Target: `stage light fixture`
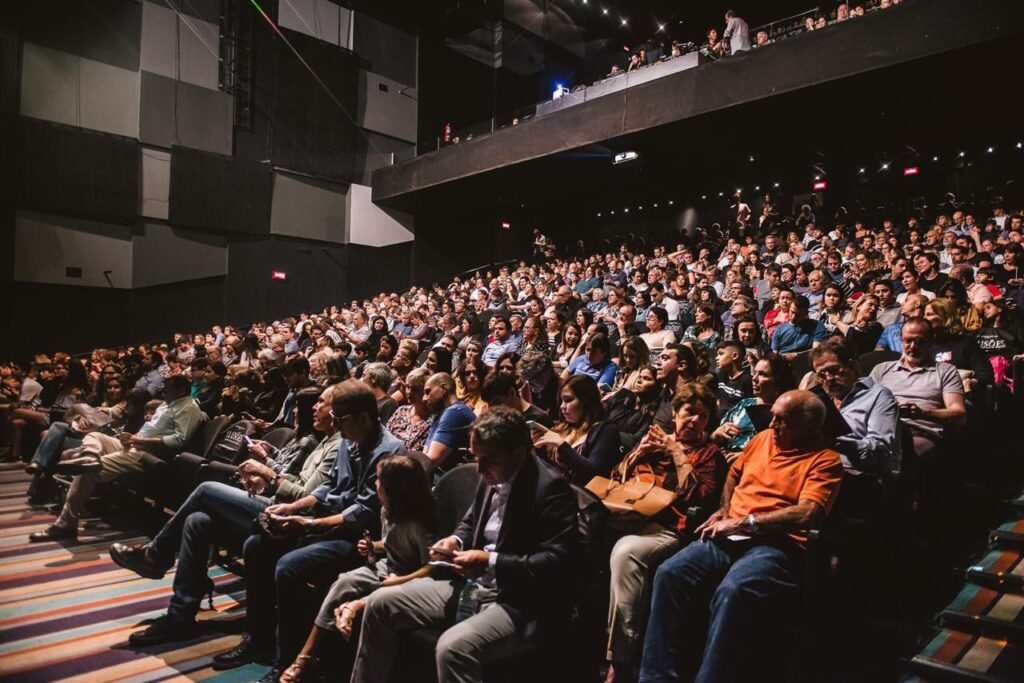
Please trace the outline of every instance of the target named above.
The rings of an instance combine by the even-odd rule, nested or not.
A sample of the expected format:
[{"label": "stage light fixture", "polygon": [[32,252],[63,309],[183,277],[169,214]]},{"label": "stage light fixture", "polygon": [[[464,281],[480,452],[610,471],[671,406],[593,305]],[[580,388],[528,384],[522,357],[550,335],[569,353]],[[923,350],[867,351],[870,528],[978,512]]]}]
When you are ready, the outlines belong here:
[{"label": "stage light fixture", "polygon": [[706,200],[707,199],[707,195],[705,194],[706,195],[702,195],[701,198],[702,200]]},{"label": "stage light fixture", "polygon": [[965,157],[965,153],[964,151],[960,151],[958,156],[961,158]]},{"label": "stage light fixture", "polygon": [[1024,143],[1020,142],[1019,141],[1016,145],[1017,150],[1018,149],[1020,149],[1024,148]]},{"label": "stage light fixture", "polygon": [[660,31],[664,31],[665,29],[665,25],[663,24],[658,24],[658,30]]},{"label": "stage light fixture", "polygon": [[748,161],[750,162],[754,162],[755,161],[755,157],[752,155],[748,157]]},{"label": "stage light fixture", "polygon": [[720,197],[724,197],[724,192],[719,192],[718,196]]},{"label": "stage light fixture", "polygon": [[761,187],[758,185],[754,187],[755,192],[756,191],[760,191]]},{"label": "stage light fixture", "polygon": [[668,203],[670,206],[674,204],[674,201],[672,200],[671,199]]},{"label": "stage light fixture", "polygon": [[627,24],[627,20],[626,19],[622,19],[621,21],[621,25],[624,26],[628,25]]},{"label": "stage light fixture", "polygon": [[780,187],[780,183],[779,182],[775,182],[773,185],[774,188],[778,188]]},{"label": "stage light fixture", "polygon": [[626,206],[623,210],[623,213],[627,213],[629,212],[629,208],[627,207]]},{"label": "stage light fixture", "polygon": [[602,215],[601,212],[597,212],[596,216],[599,217],[603,216]]},{"label": "stage light fixture", "polygon": [[653,208],[658,208],[658,203],[654,203],[653,206]]},{"label": "stage light fixture", "polygon": [[889,164],[890,163],[886,162],[881,165],[881,169],[884,170],[888,170],[889,168]]},{"label": "stage light fixture", "polygon": [[932,161],[935,162],[937,162],[939,159],[940,158],[936,155],[932,157]]},{"label": "stage light fixture", "polygon": [[994,152],[994,147],[990,146],[989,146],[986,151],[991,154],[992,153]]},{"label": "stage light fixture", "polygon": [[638,210],[642,211],[644,207],[641,205],[639,205],[638,208]]},{"label": "stage light fixture", "polygon": [[601,10],[603,15],[607,15],[608,14],[608,10],[609,9],[605,8]]},{"label": "stage light fixture", "polygon": [[866,172],[866,168],[863,168],[863,167],[859,169],[859,174],[865,174]]},{"label": "stage light fixture", "polygon": [[821,180],[821,176],[819,175],[815,175],[814,178],[815,181],[819,181]]}]

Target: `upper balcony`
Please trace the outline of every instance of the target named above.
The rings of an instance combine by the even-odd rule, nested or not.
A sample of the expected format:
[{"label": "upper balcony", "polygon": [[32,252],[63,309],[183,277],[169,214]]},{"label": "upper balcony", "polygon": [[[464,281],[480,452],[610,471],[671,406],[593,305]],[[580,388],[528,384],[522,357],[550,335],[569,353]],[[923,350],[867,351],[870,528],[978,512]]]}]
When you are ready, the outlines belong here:
[{"label": "upper balcony", "polygon": [[[870,72],[878,72],[902,64],[1024,33],[1024,3],[1007,0],[908,0],[898,6],[780,41],[762,48],[703,64],[694,53],[601,83],[537,106],[535,115],[518,123],[373,172],[373,201],[389,206],[413,211],[436,195],[430,190],[444,188],[446,196],[463,186],[472,187],[488,178],[537,161],[596,144],[605,144],[654,129],[681,131],[695,117]],[[997,68],[1020,68],[1020,62]],[[913,83],[907,83],[907,94],[913,94]]]}]

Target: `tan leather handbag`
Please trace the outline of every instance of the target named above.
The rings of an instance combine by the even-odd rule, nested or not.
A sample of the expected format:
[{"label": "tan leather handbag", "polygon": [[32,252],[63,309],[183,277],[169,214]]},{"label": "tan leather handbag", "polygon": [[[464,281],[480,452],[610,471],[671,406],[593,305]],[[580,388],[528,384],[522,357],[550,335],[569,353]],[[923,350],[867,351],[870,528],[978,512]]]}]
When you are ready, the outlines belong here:
[{"label": "tan leather handbag", "polygon": [[655,481],[643,481],[637,476],[624,482],[596,476],[588,482],[586,489],[600,499],[609,511],[608,526],[621,531],[634,531],[644,526],[648,521],[671,505],[677,498],[676,493],[656,485]]}]

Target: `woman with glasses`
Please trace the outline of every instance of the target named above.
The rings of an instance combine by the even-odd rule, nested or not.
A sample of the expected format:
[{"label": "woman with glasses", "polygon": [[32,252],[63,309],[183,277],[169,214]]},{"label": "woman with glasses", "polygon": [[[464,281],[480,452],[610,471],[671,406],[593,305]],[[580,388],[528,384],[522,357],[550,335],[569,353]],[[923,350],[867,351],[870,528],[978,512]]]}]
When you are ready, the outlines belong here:
[{"label": "woman with glasses", "polygon": [[753,397],[742,399],[723,415],[719,426],[711,435],[710,440],[720,446],[730,462],[735,459],[758,430],[748,410],[751,406],[763,406],[769,409],[780,395],[795,387],[791,366],[781,355],[771,354],[763,357],[755,364],[752,374]]}]

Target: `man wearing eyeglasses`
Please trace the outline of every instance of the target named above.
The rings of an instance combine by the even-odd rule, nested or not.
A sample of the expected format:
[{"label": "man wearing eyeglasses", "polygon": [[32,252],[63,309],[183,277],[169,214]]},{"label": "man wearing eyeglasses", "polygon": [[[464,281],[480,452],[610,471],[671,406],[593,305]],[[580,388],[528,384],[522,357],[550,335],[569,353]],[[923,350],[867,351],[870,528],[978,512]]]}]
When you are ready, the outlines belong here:
[{"label": "man wearing eyeglasses", "polygon": [[835,448],[839,453],[846,473],[853,476],[867,474],[892,478],[899,474],[901,462],[900,440],[898,431],[899,419],[899,406],[892,392],[869,377],[861,377],[857,360],[845,345],[828,341],[811,351],[811,364],[825,391],[849,427],[850,432],[837,438]]}]

